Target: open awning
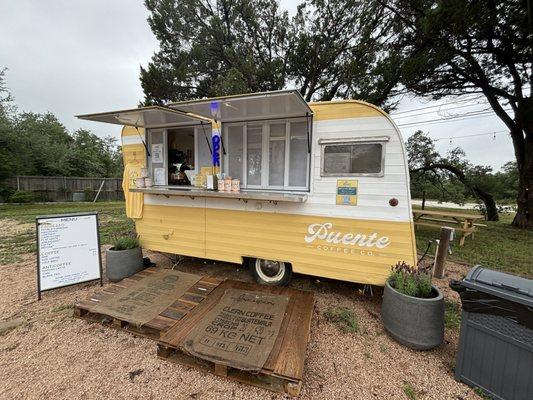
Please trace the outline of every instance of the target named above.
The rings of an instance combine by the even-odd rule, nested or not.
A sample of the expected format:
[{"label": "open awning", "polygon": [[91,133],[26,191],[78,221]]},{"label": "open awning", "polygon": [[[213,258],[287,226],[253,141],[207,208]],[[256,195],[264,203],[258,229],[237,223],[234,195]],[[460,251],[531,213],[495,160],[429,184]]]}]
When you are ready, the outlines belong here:
[{"label": "open awning", "polygon": [[159,128],[173,126],[197,124],[202,123],[206,123],[210,124],[210,120],[202,117],[188,114],[188,113],[165,107],[157,106],[150,106],[146,107],[138,108],[133,109],[81,115],[75,116],[81,119],[100,122],[132,126],[143,128]]},{"label": "open awning", "polygon": [[298,91],[294,90],[283,90],[221,97],[199,100],[185,101],[167,104],[167,107],[187,113],[191,113],[223,122],[272,119],[277,118],[304,117],[312,115],[312,111],[307,103]]}]

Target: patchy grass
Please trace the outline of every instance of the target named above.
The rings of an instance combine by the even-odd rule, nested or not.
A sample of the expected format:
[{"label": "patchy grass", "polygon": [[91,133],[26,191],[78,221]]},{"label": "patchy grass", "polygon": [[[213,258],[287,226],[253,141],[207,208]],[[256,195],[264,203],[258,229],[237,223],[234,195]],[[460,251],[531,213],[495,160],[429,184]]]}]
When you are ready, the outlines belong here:
[{"label": "patchy grass", "polygon": [[445,326],[449,329],[456,330],[460,328],[461,320],[461,306],[459,303],[449,300],[445,300]]},{"label": "patchy grass", "polygon": [[60,305],[51,309],[51,312],[56,313],[68,311],[75,309],[73,304],[62,304],[64,305]]},{"label": "patchy grass", "polygon": [[[0,205],[0,224],[6,221],[16,221],[20,224],[33,224],[37,216],[95,211],[99,212],[99,223],[101,244],[110,244],[114,237],[126,235],[134,231],[134,223],[125,216],[124,202],[102,202],[100,203],[60,203],[38,204],[26,204],[20,205],[10,204]],[[33,225],[25,229],[15,229],[11,232],[3,232],[0,244],[0,265],[20,261],[22,255],[36,251],[35,234],[35,229]]]},{"label": "patchy grass", "polygon": [[408,382],[404,382],[403,389],[403,391],[407,398],[411,400],[415,400],[417,399],[416,392],[413,386]]},{"label": "patchy grass", "polygon": [[330,322],[336,323],[339,327],[343,333],[356,333],[360,330],[358,321],[357,317],[353,311],[346,308],[329,308],[324,314],[325,319]]},{"label": "patchy grass", "polygon": [[478,387],[474,387],[474,389],[473,389],[477,396],[478,395],[481,399],[486,400],[491,400],[491,398],[487,395],[484,393],[482,389]]},{"label": "patchy grass", "polygon": [[[523,276],[533,277],[533,265],[531,261],[533,257],[533,231],[514,228],[510,224],[513,218],[513,214],[500,214],[500,222],[481,221],[488,227],[479,227],[473,238],[470,236],[466,238],[465,245],[461,247],[458,245],[460,232],[456,232],[456,238],[452,243],[452,255],[449,255],[449,260],[466,262],[471,265],[480,264],[489,268]],[[434,240],[439,238],[439,228],[416,227],[416,238],[418,250],[424,252],[427,246],[428,240]],[[470,213],[476,213],[476,210],[463,210],[429,207],[425,209],[441,210]],[[428,254],[434,255],[435,247],[433,246]]]}]

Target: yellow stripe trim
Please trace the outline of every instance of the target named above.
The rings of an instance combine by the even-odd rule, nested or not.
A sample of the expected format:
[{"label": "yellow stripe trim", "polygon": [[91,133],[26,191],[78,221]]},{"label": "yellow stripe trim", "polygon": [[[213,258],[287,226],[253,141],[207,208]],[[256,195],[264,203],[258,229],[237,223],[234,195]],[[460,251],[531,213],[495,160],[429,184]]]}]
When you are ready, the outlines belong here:
[{"label": "yellow stripe trim", "polygon": [[386,113],[378,107],[366,102],[355,100],[342,100],[338,101],[318,102],[308,103],[313,111],[313,117],[315,121],[337,119],[369,117],[383,116],[387,117]]}]

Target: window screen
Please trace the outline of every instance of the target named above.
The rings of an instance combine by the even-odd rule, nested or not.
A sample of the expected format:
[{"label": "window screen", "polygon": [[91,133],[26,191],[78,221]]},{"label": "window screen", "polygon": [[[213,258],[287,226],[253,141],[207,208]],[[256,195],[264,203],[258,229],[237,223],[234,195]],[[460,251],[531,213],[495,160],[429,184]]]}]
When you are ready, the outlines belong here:
[{"label": "window screen", "polygon": [[269,142],[269,179],[268,186],[276,186],[283,187],[284,183],[285,159],[286,133],[286,123],[281,123],[279,124],[270,124],[269,129],[270,129]]},{"label": "window screen", "polygon": [[243,125],[237,126],[229,126],[227,130],[226,143],[226,147],[228,163],[228,174],[233,178],[242,180],[243,162]]},{"label": "window screen", "polygon": [[306,187],[308,170],[307,166],[308,162],[308,149],[307,126],[307,122],[303,121],[304,122],[290,122],[290,133],[289,131],[290,138],[289,146],[290,150],[289,155],[289,181],[288,183],[290,187]]},{"label": "window screen", "polygon": [[247,184],[257,186],[261,185],[262,157],[262,124],[249,124],[247,127]]},{"label": "window screen", "polygon": [[382,144],[376,143],[358,143],[356,144],[339,144],[325,145],[323,154],[324,158],[323,163],[323,174],[330,175],[363,174],[382,174],[382,153],[383,149]]}]

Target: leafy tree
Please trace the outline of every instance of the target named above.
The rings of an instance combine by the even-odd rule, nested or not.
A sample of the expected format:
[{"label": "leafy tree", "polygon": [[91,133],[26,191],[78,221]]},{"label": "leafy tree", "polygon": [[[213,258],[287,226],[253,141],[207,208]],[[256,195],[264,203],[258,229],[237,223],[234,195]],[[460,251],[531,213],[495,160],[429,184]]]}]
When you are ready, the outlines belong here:
[{"label": "leafy tree", "polygon": [[15,142],[17,137],[16,132],[13,127],[13,119],[16,108],[14,104],[12,95],[6,85],[5,76],[6,68],[0,70],[0,184],[8,177],[12,175],[12,173],[16,168],[16,163],[12,156],[12,152],[16,149],[16,144]]},{"label": "leafy tree", "polygon": [[405,61],[402,65],[402,82],[412,93],[437,99],[447,96],[459,96],[467,94],[482,94],[494,112],[508,128],[513,143],[518,174],[517,212],[512,225],[524,228],[533,228],[533,102],[531,95],[533,52],[533,22],[531,2],[527,0],[379,0],[382,5],[394,13],[401,21],[401,28],[398,32],[398,43]]},{"label": "leafy tree", "polygon": [[[436,151],[433,140],[422,131],[418,131],[407,140],[408,162],[412,185],[416,188],[421,185],[426,187],[430,184],[437,186],[444,192],[450,193],[447,189],[446,182],[452,182],[451,187],[457,186],[452,184],[459,181],[466,189],[468,194],[481,201],[485,207],[487,220],[497,221],[499,217],[494,196],[489,192],[491,188],[487,183],[487,179],[491,171],[491,167],[475,166],[466,160],[464,151],[457,147],[443,157]],[[460,203],[463,198],[457,201],[457,193],[454,200]]]},{"label": "leafy tree", "polygon": [[88,131],[83,129],[78,129],[72,136],[72,145],[68,148],[67,157],[68,171],[67,175],[72,176],[81,176],[104,177],[120,176],[121,165],[120,154],[115,150],[116,146],[116,140],[109,137],[102,139]]},{"label": "leafy tree", "polygon": [[27,112],[18,112],[5,81],[5,70],[0,70],[0,192],[3,192],[1,186],[5,179],[17,175],[80,176],[103,177],[120,177],[122,169],[121,153],[116,147],[116,140],[110,137],[101,138],[85,130],[78,130],[71,135],[52,113],[38,114]]},{"label": "leafy tree", "polygon": [[145,95],[145,104],[174,101],[231,94],[275,90],[296,86],[307,100],[329,100],[333,98],[359,98],[386,107],[394,106],[389,101],[399,78],[398,58],[392,46],[395,20],[392,13],[374,0],[365,2],[354,0],[331,1],[325,0],[305,0],[298,8],[297,14],[291,19],[286,11],[281,11],[276,0],[146,0],[145,4],[150,12],[149,23],[160,44],[160,48],[146,68],[141,67],[141,82]]},{"label": "leafy tree", "polygon": [[294,29],[294,49],[288,56],[290,82],[295,82],[297,87],[308,102],[314,99],[327,101],[336,98],[365,100],[388,109],[395,105],[390,100],[398,83],[400,72],[399,66],[401,62],[394,46],[394,28],[398,23],[392,14],[377,1],[345,0],[341,1],[309,0],[301,4],[293,21]]},{"label": "leafy tree", "polygon": [[280,10],[277,2],[266,0],[226,0],[212,1],[186,0],[182,1],[162,0],[146,0],[145,4],[151,14],[148,20],[151,28],[160,43],[160,49],[154,56],[146,69],[141,67],[141,83],[144,90],[146,103],[155,103],[234,93],[234,89],[245,92],[275,90],[284,86],[287,73],[287,63],[289,40],[288,29],[289,25],[288,14]]}]

